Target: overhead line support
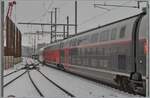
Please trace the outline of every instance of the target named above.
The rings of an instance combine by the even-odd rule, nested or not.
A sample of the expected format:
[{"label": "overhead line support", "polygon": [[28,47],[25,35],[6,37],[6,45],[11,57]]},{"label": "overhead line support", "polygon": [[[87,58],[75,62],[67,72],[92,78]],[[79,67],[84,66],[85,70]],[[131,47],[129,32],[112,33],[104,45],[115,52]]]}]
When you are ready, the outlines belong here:
[{"label": "overhead line support", "polygon": [[77,34],[77,1],[75,1],[75,34]]}]

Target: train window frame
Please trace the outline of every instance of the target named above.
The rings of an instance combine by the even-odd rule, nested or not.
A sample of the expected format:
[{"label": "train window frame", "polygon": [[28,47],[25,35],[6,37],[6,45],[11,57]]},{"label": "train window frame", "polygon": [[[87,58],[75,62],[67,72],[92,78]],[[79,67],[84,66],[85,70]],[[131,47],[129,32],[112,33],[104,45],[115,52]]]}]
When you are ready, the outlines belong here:
[{"label": "train window frame", "polygon": [[121,70],[126,70],[127,68],[127,61],[126,63],[127,59],[127,56],[123,54],[119,54],[118,57],[118,69]]},{"label": "train window frame", "polygon": [[95,56],[97,55],[97,47],[93,47],[92,50],[92,55]]},{"label": "train window frame", "polygon": [[124,38],[125,36],[126,29],[126,25],[125,25],[121,27],[119,35],[119,38]]},{"label": "train window frame", "polygon": [[99,37],[100,35],[99,39],[100,37],[99,42],[110,40],[109,39],[109,34],[110,30],[105,30],[101,32],[100,31]]},{"label": "train window frame", "polygon": [[97,33],[95,33],[91,35],[91,38],[90,42],[93,43],[98,41],[98,35],[100,34]]},{"label": "train window frame", "polygon": [[114,40],[117,38],[117,28],[113,28],[111,31],[111,38],[109,39]]}]

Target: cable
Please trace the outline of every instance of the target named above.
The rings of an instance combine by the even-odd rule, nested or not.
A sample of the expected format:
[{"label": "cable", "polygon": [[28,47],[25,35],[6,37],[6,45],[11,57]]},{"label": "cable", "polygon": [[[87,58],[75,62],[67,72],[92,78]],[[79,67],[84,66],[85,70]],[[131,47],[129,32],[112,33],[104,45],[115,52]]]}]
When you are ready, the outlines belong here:
[{"label": "cable", "polygon": [[33,19],[28,22],[32,22],[40,18],[45,16],[46,15],[53,4],[54,2],[54,0],[51,0],[51,2],[48,7],[46,11],[41,15],[36,18]]},{"label": "cable", "polygon": [[[79,24],[80,26],[92,20],[98,18],[96,17],[102,16],[106,14],[111,11],[113,11],[117,9],[115,6],[114,8],[113,8],[109,11],[102,13],[98,15],[96,15],[86,20]],[[131,0],[128,1],[120,5],[124,5],[127,4],[131,2]]]},{"label": "cable", "polygon": [[[54,0],[57,1],[63,2],[66,1],[71,2],[76,0]],[[39,1],[43,1],[41,0],[18,0],[21,1],[28,1],[26,2],[32,1],[36,1],[34,2]],[[78,1],[86,1],[84,2],[89,1],[94,1],[92,0],[77,0]],[[106,0],[109,1],[125,1],[123,0]],[[94,0],[97,1],[107,1],[105,0]],[[44,0],[47,1],[51,1],[49,0]],[[132,1],[136,1],[134,0],[129,0]],[[4,1],[8,1],[10,0],[6,0]],[[139,0],[135,0],[137,1]],[[146,1],[147,0],[145,0],[145,1]]]}]

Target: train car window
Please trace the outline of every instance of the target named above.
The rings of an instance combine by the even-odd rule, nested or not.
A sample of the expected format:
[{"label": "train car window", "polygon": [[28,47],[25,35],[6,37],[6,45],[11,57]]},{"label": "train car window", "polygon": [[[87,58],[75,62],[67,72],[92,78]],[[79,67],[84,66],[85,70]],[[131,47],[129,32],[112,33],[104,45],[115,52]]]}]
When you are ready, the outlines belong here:
[{"label": "train car window", "polygon": [[116,38],[117,33],[117,29],[115,28],[113,28],[111,34],[111,40],[115,40]]},{"label": "train car window", "polygon": [[98,55],[98,49],[99,48],[95,47],[95,55]]},{"label": "train car window", "polygon": [[80,48],[81,50],[81,56],[84,56],[84,48]]},{"label": "train car window", "polygon": [[94,33],[96,34],[92,34],[91,39],[91,43],[96,42],[97,42],[98,38],[98,33]]},{"label": "train car window", "polygon": [[63,48],[64,47],[64,43],[60,43],[60,48]]},{"label": "train car window", "polygon": [[77,49],[76,48],[72,48],[71,51],[71,53],[74,57],[77,53]]},{"label": "train car window", "polygon": [[105,37],[105,31],[104,31],[100,33],[100,41],[104,41]]},{"label": "train car window", "polygon": [[120,38],[124,38],[125,36],[126,26],[123,26],[120,30]]},{"label": "train car window", "polygon": [[82,48],[83,57],[84,56],[86,56],[86,48]]},{"label": "train car window", "polygon": [[64,50],[60,50],[60,55],[61,53],[60,59],[61,57],[61,63],[65,62],[64,61],[65,53],[64,55]]},{"label": "train car window", "polygon": [[121,69],[126,69],[126,56],[124,55],[118,55],[118,68]]},{"label": "train car window", "polygon": [[103,56],[104,56],[105,52],[104,54],[105,50],[104,48],[99,48],[98,51],[98,55]]},{"label": "train car window", "polygon": [[96,53],[97,50],[96,47],[93,47],[92,50],[92,55],[96,55],[97,51]]},{"label": "train car window", "polygon": [[109,54],[109,48],[105,48],[105,56],[108,56]]},{"label": "train car window", "polygon": [[77,55],[80,56],[80,48],[77,48]]},{"label": "train car window", "polygon": [[102,55],[105,56],[105,50],[106,52],[105,48],[102,48]]},{"label": "train car window", "polygon": [[90,50],[92,49],[88,48],[87,49],[87,54],[90,55]]},{"label": "train car window", "polygon": [[94,51],[94,47],[92,48],[90,48],[90,55],[93,55],[95,50]]},{"label": "train car window", "polygon": [[103,52],[102,54],[103,50],[102,48],[99,48],[98,53],[99,55],[103,55]]},{"label": "train car window", "polygon": [[109,30],[104,30],[104,31],[100,33],[100,41],[107,41],[109,38]]},{"label": "train car window", "polygon": [[78,48],[79,55],[82,55],[82,51],[81,48]]},{"label": "train car window", "polygon": [[105,31],[101,32],[101,41],[104,41],[105,39]]},{"label": "train car window", "polygon": [[108,29],[105,33],[105,41],[109,40],[109,31]]}]

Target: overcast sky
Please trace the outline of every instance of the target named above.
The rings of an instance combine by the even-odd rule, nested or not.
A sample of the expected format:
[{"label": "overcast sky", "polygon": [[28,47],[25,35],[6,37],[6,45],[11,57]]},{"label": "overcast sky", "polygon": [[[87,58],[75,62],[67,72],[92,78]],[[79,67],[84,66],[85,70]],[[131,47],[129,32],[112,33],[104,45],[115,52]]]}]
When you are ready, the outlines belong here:
[{"label": "overcast sky", "polygon": [[[103,7],[107,9],[103,9],[96,7],[94,7],[94,3],[98,4],[98,3],[102,4],[106,3],[104,4],[131,6],[136,6],[137,4],[138,3],[134,0],[89,0],[77,0],[78,2],[78,32],[92,28],[98,26],[102,25],[121,19],[134,15],[141,12],[141,9],[130,8],[116,7]],[[16,22],[16,23],[21,22],[33,22],[50,23],[50,11],[54,10],[55,7],[58,8],[58,15],[57,20],[58,18],[58,23],[66,23],[66,16],[69,16],[70,20],[70,23],[74,23],[74,8],[75,0],[16,0],[17,3],[13,10],[12,20]],[[34,32],[40,30],[41,32],[41,26],[21,25],[19,25],[17,24],[22,33],[27,32]],[[8,7],[8,0],[5,3],[5,11],[7,11]],[[50,26],[45,26],[44,29],[46,31],[50,31]],[[74,32],[74,28],[70,28],[70,30],[73,34]]]}]

